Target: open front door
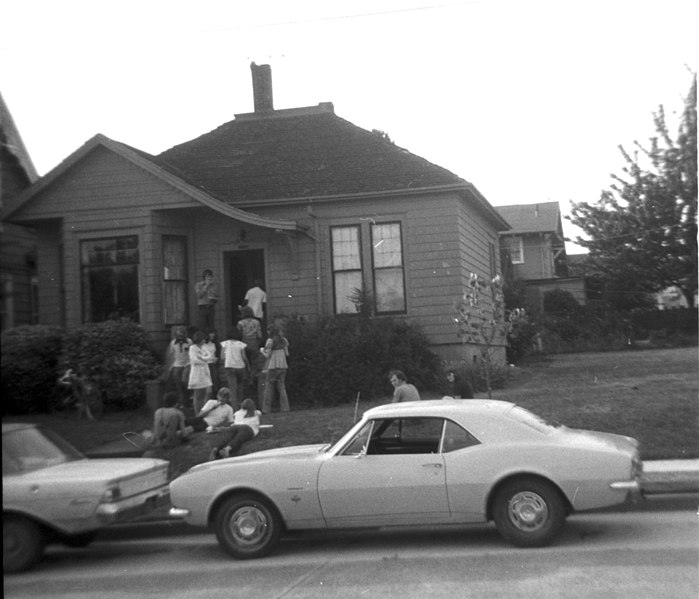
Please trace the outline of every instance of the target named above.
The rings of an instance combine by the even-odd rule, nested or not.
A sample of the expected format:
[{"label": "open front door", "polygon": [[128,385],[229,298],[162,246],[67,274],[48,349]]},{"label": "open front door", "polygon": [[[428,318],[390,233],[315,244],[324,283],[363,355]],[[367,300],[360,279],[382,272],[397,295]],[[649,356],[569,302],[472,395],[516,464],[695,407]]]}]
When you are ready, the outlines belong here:
[{"label": "open front door", "polygon": [[225,252],[224,259],[226,282],[226,297],[230,299],[227,308],[227,316],[231,326],[236,324],[240,318],[239,306],[243,303],[247,290],[253,286],[253,281],[260,279],[265,287],[265,280],[264,251],[260,249],[253,249],[249,250],[238,250]]}]

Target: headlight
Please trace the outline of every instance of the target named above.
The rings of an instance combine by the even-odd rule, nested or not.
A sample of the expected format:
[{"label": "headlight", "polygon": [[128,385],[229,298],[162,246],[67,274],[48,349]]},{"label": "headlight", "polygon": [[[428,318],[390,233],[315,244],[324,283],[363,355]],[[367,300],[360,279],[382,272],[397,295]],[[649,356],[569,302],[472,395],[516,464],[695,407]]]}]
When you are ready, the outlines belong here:
[{"label": "headlight", "polygon": [[103,495],[101,502],[103,503],[107,503],[116,501],[121,498],[121,491],[118,486],[114,486],[107,489]]}]

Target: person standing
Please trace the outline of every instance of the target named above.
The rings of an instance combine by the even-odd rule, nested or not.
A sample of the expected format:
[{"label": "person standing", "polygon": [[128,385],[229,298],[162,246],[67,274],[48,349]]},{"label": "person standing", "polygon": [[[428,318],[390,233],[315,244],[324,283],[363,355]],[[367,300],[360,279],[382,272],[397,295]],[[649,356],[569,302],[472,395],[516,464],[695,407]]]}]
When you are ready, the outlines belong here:
[{"label": "person standing", "polygon": [[212,385],[208,361],[210,357],[209,353],[202,348],[206,338],[205,334],[201,331],[197,331],[194,336],[193,343],[189,349],[190,372],[188,386],[189,389],[193,390],[193,402],[194,414],[199,414],[207,398],[209,389]]},{"label": "person standing", "polygon": [[244,300],[243,306],[248,306],[252,309],[254,318],[255,318],[263,325],[267,299],[266,292],[261,288],[262,282],[259,278],[253,281],[253,287],[247,290]]},{"label": "person standing", "polygon": [[189,349],[192,344],[192,340],[188,338],[185,326],[177,326],[173,328],[173,338],[168,347],[166,358],[166,363],[168,366],[168,370],[166,378],[166,387],[175,389],[179,397],[178,405],[184,406],[189,376]]},{"label": "person standing", "polygon": [[203,272],[202,281],[197,282],[195,286],[195,293],[197,302],[198,318],[198,326],[201,331],[208,331],[215,328],[215,306],[219,298],[212,270],[206,268]]},{"label": "person standing", "polygon": [[247,306],[243,306],[241,310],[241,319],[237,325],[241,335],[242,342],[246,345],[245,349],[250,369],[250,380],[253,390],[257,385],[258,368],[257,363],[260,355],[259,351],[262,338],[262,329],[259,321],[254,318],[254,314],[251,307]]},{"label": "person standing", "polygon": [[[250,370],[250,365],[247,355],[247,348],[245,343],[241,340],[241,333],[238,327],[233,327],[229,333],[228,337],[221,345],[222,355],[227,383],[231,393],[231,404],[236,411],[243,396],[245,378],[246,372]],[[256,320],[254,322],[258,324]]]},{"label": "person standing", "polygon": [[399,370],[392,370],[389,374],[389,379],[394,388],[394,393],[392,403],[396,403],[412,401],[417,401],[421,399],[418,391],[416,387],[408,382],[404,373]]},{"label": "person standing", "polygon": [[220,385],[219,365],[221,346],[219,343],[216,330],[210,330],[204,333],[207,335],[202,348],[209,356],[208,361],[210,374],[212,382],[212,386],[208,393],[207,398],[208,399],[212,398],[217,392]]},{"label": "person standing", "polygon": [[273,326],[269,328],[270,336],[264,347],[261,351],[267,359],[266,364],[266,374],[264,395],[263,400],[262,413],[270,413],[272,400],[275,386],[279,394],[280,411],[290,411],[289,403],[285,385],[285,379],[288,367],[287,358],[289,354],[289,341],[283,336],[280,327]]}]

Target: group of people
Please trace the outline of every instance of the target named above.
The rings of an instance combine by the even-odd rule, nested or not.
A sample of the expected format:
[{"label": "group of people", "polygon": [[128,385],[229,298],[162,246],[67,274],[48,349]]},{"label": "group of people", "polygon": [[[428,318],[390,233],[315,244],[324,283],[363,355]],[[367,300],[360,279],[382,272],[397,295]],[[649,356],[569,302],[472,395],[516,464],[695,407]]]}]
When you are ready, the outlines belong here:
[{"label": "group of people", "polygon": [[[392,370],[389,374],[389,379],[394,388],[392,403],[396,403],[421,400],[419,392],[415,386],[407,382],[407,378],[403,371],[399,370]],[[467,380],[459,376],[455,370],[448,370],[446,374],[445,397],[449,397],[457,399],[472,399],[474,396],[473,388]]]},{"label": "group of people", "polygon": [[211,270],[205,270],[201,281],[194,286],[198,304],[199,325],[190,338],[184,326],[174,326],[173,337],[168,348],[166,386],[177,391],[180,406],[191,404],[194,414],[199,414],[206,401],[212,398],[222,385],[223,379],[231,395],[231,406],[239,406],[245,394],[246,382],[255,393],[259,376],[264,376],[264,392],[261,398],[263,412],[270,412],[276,391],[281,412],[290,410],[285,383],[288,366],[289,343],[279,325],[269,327],[265,344],[262,327],[266,294],[260,287],[262,281],[256,280],[246,294],[244,304],[240,308],[240,320],[231,328],[223,341],[219,341],[213,320],[218,295]]},{"label": "group of people", "polygon": [[230,403],[231,393],[227,387],[221,387],[216,398],[207,400],[198,413],[192,418],[185,418],[184,414],[178,406],[178,395],[174,392],[165,392],[163,399],[163,406],[155,411],[153,427],[153,447],[164,450],[170,449],[188,441],[192,433],[205,431],[225,433],[223,439],[213,447],[209,459],[237,456],[243,444],[257,436],[260,429],[260,412],[251,398],[243,400],[239,409],[234,411]]}]

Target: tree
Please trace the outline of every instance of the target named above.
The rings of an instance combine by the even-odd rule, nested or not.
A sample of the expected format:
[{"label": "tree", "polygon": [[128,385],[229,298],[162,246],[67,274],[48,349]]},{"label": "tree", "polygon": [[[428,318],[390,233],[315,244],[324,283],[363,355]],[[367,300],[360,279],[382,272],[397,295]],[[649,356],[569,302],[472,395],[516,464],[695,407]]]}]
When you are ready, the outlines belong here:
[{"label": "tree", "polygon": [[[506,344],[510,336],[517,333],[517,328],[528,321],[526,312],[522,309],[505,310],[505,300],[503,290],[503,279],[499,275],[488,282],[479,277],[475,273],[471,273],[468,285],[462,299],[455,303],[457,332],[463,343],[471,343],[478,346],[480,361],[487,387],[488,397],[492,398],[492,377],[497,363],[496,356],[497,350]],[[484,296],[490,292],[490,301]]]},{"label": "tree", "polygon": [[697,83],[695,72],[682,114],[677,139],[673,140],[669,132],[663,106],[653,115],[656,132],[646,148],[636,141],[633,155],[619,146],[626,163],[620,175],[612,175],[613,182],[609,190],[603,191],[597,203],[573,203],[569,220],[584,231],[586,238],[578,237],[576,243],[589,249],[589,261],[594,274],[602,278],[610,290],[615,291],[615,306],[627,309],[643,303],[643,295],[675,285],[682,290],[690,306],[694,306],[694,298],[697,288]]}]

